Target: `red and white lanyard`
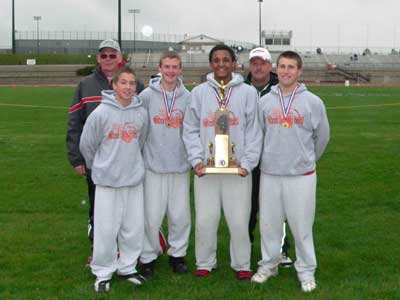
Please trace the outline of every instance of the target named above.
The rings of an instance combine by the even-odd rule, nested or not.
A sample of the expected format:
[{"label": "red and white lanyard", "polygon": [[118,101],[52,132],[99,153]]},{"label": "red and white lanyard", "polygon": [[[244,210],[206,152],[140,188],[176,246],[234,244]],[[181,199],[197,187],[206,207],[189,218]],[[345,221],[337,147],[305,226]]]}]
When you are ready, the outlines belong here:
[{"label": "red and white lanyard", "polygon": [[230,98],[233,90],[233,87],[230,87],[227,94],[224,99],[221,99],[218,92],[216,88],[214,88],[214,92],[220,108],[223,106],[223,107],[227,107],[229,103]]},{"label": "red and white lanyard", "polygon": [[279,98],[281,109],[285,120],[286,119],[289,113],[293,102],[295,97],[296,92],[298,88],[298,86],[297,84],[291,95],[289,99],[289,101],[286,107],[285,108],[284,100],[280,86],[278,89],[279,94]]},{"label": "red and white lanyard", "polygon": [[176,86],[173,92],[171,104],[172,105],[168,105],[168,101],[167,94],[163,87],[160,85],[163,97],[165,107],[167,115],[168,120],[170,119],[172,114],[174,105],[176,98],[176,93],[177,89]]}]

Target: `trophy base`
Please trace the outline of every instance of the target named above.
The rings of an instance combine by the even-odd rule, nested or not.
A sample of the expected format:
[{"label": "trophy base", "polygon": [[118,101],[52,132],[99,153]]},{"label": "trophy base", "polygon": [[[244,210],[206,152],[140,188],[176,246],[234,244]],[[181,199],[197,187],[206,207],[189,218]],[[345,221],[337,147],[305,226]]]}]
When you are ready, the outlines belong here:
[{"label": "trophy base", "polygon": [[206,174],[225,174],[238,175],[239,173],[239,168],[237,167],[215,168],[217,167],[206,167],[204,168],[203,169],[203,173]]}]

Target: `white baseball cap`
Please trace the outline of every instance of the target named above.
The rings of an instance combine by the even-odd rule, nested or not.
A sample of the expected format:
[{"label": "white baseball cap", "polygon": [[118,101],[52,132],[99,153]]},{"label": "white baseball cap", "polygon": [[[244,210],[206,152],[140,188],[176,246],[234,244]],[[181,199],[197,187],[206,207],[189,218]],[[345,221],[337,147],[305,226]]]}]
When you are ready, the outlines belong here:
[{"label": "white baseball cap", "polygon": [[115,50],[119,52],[121,52],[120,47],[117,41],[116,41],[112,39],[106,39],[101,42],[99,46],[98,51],[100,51],[104,48],[110,48]]},{"label": "white baseball cap", "polygon": [[260,47],[259,47],[250,51],[249,56],[249,62],[252,58],[257,57],[258,57],[262,59],[267,62],[272,63],[272,58],[270,53],[267,49]]}]

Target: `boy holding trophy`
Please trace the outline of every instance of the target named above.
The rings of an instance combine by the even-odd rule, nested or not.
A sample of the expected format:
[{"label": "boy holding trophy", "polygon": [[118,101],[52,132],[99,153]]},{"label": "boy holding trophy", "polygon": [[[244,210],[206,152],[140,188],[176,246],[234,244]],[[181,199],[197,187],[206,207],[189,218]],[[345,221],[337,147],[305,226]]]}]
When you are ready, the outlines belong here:
[{"label": "boy holding trophy", "polygon": [[257,108],[258,96],[255,89],[245,84],[241,75],[233,73],[236,61],[235,55],[232,49],[225,45],[217,45],[210,51],[209,58],[210,66],[213,72],[207,75],[207,81],[192,90],[190,103],[185,114],[184,123],[183,138],[188,154],[189,163],[193,166],[195,174],[194,185],[196,221],[195,249],[196,261],[196,276],[208,276],[212,270],[216,268],[217,231],[222,207],[228,225],[231,239],[230,244],[231,266],[236,272],[238,280],[251,278],[250,259],[251,247],[248,231],[248,226],[251,204],[251,170],[257,165],[261,151],[262,133],[257,118]]}]

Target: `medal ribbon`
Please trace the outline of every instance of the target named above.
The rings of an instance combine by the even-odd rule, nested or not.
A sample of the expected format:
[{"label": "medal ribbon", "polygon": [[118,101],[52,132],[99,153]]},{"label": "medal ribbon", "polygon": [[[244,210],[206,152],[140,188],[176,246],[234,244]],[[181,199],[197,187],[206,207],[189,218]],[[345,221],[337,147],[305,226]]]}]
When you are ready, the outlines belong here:
[{"label": "medal ribbon", "polygon": [[290,97],[288,104],[285,109],[283,96],[280,88],[278,88],[280,104],[282,112],[284,116],[285,121],[286,120],[291,108],[293,102],[295,97],[295,94],[298,88],[298,84],[293,91]]},{"label": "medal ribbon", "polygon": [[172,98],[171,105],[168,105],[168,101],[166,92],[163,88],[161,84],[160,85],[163,97],[164,103],[166,109],[168,121],[171,117],[171,113],[172,115],[174,105],[176,98],[176,94],[177,88],[174,89]]},{"label": "medal ribbon", "polygon": [[233,88],[234,87],[230,87],[227,94],[224,99],[221,99],[216,88],[214,88],[214,92],[220,108],[223,104],[226,108],[228,106],[229,100],[231,96]]}]

